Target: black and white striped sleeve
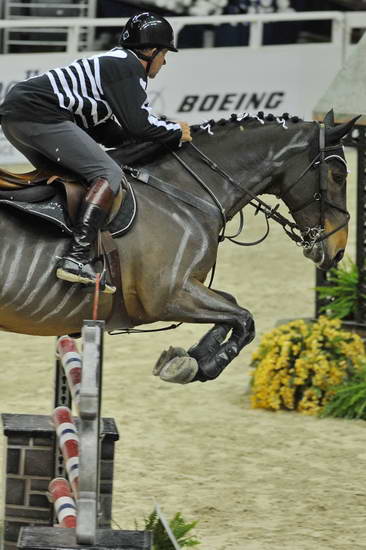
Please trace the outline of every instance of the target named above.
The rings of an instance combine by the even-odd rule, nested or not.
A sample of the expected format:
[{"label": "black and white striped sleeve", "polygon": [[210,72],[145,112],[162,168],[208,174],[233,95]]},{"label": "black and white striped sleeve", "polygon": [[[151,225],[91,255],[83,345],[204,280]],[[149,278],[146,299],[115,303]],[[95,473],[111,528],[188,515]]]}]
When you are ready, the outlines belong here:
[{"label": "black and white striped sleeve", "polygon": [[121,69],[121,61],[117,59],[108,59],[108,63],[104,62],[101,66],[101,79],[105,98],[122,127],[130,136],[139,141],[157,141],[163,143],[177,144],[183,134],[179,124],[169,121],[160,119],[153,114],[149,106],[145,89],[146,87],[146,82],[139,72],[128,64],[123,72]]}]

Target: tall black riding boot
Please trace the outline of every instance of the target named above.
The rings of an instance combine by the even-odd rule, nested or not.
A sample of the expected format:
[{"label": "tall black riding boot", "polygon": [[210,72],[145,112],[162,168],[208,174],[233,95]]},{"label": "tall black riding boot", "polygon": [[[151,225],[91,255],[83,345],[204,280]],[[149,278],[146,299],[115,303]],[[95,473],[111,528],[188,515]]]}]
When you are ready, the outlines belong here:
[{"label": "tall black riding boot", "polygon": [[[108,217],[114,201],[114,195],[107,180],[99,177],[90,189],[82,203],[74,232],[72,244],[67,256],[60,259],[56,273],[58,278],[71,282],[86,284],[94,284],[96,280],[96,272],[91,261],[91,249],[94,242],[96,241],[99,229],[102,228]],[[106,283],[102,291],[110,294],[114,293],[116,288]]]}]

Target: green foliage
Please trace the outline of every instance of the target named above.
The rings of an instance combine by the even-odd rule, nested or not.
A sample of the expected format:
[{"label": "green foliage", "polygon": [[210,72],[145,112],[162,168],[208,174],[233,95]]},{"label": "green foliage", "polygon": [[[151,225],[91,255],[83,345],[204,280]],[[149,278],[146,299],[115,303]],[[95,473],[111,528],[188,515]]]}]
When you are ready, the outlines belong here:
[{"label": "green foliage", "polygon": [[320,417],[334,417],[352,419],[361,419],[366,420],[366,363],[360,371],[356,371],[350,379],[339,385],[333,388],[335,394],[320,413]]},{"label": "green foliage", "polygon": [[[320,298],[331,301],[323,306],[320,311],[333,318],[337,318],[342,319],[355,312],[357,307],[358,285],[359,275],[357,265],[349,257],[337,268],[331,269],[328,280],[332,285],[326,286],[316,287]],[[362,297],[366,298],[364,294]]]},{"label": "green foliage", "polygon": [[[154,511],[148,516],[150,517],[144,519],[144,529],[149,530],[153,532],[153,550],[174,550],[174,547],[156,511]],[[182,547],[192,547],[201,544],[196,538],[195,536],[187,536],[189,531],[195,527],[198,522],[194,521],[190,523],[187,523],[179,512],[169,521],[169,525],[178,543]]]},{"label": "green foliage", "polygon": [[[321,308],[321,311],[334,318],[343,319],[355,312],[357,307],[359,275],[357,265],[349,258],[342,262],[341,266],[330,270],[330,275],[328,278],[330,285],[316,288],[321,299],[331,300]],[[329,397],[324,407],[320,412],[320,417],[335,417],[351,419],[361,419],[366,420],[366,361],[360,356],[361,361],[359,369],[354,369],[349,377],[345,378],[340,384],[331,386],[329,393]],[[366,295],[362,294],[361,298],[366,300]]]}]

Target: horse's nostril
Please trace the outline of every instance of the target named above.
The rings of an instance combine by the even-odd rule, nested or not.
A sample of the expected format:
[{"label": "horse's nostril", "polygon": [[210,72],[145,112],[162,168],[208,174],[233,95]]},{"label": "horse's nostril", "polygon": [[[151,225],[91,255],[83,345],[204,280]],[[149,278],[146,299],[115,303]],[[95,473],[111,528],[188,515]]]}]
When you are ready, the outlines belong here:
[{"label": "horse's nostril", "polygon": [[344,249],[342,249],[338,251],[334,259],[335,263],[337,263],[342,260],[342,259],[344,256],[344,251],[345,253]]}]

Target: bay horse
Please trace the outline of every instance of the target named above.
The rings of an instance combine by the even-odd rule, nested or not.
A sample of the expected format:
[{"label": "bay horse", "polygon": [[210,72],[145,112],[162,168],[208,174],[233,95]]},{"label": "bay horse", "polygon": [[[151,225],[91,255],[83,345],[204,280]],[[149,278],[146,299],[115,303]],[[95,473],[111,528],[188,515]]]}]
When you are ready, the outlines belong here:
[{"label": "bay horse", "polygon": [[[304,254],[320,268],[327,269],[335,265],[343,256],[347,240],[346,178],[347,172],[341,140],[352,128],[356,119],[335,127],[332,110],[321,124],[287,117],[234,115],[229,119],[192,127],[193,143],[185,144],[174,153],[164,151],[145,164],[142,169],[177,192],[177,197],[132,179],[138,205],[137,220],[129,233],[114,240],[119,252],[123,294],[122,329],[159,321],[201,323],[214,325],[195,346],[186,351],[175,347],[162,354],[153,372],[168,381],[185,383],[197,380],[204,381],[216,378],[222,371],[254,337],[254,321],[249,311],[238,305],[234,297],[226,292],[207,287],[204,283],[216,260],[218,245],[225,223],[256,197],[266,192],[283,199],[295,221],[292,226],[284,225],[288,234],[304,248]],[[0,236],[1,247],[0,328],[6,331],[35,335],[53,335],[79,333],[84,319],[91,317],[92,295],[81,286],[56,279],[55,273],[56,259],[66,253],[68,240],[46,223],[20,216],[14,209],[1,207]],[[102,294],[98,318],[108,319],[112,306],[113,296]],[[276,210],[262,205],[268,218],[276,216]],[[118,160],[120,153],[118,149],[112,155]]]}]

